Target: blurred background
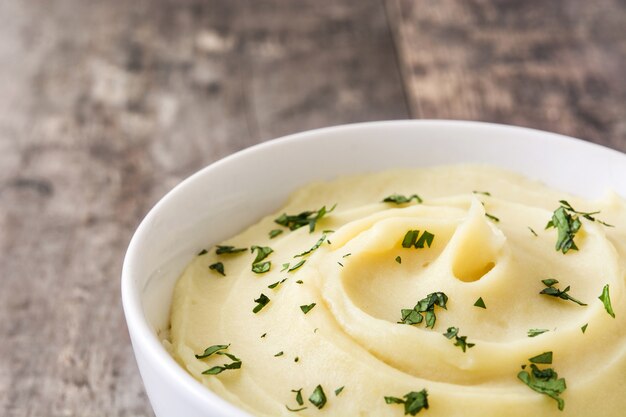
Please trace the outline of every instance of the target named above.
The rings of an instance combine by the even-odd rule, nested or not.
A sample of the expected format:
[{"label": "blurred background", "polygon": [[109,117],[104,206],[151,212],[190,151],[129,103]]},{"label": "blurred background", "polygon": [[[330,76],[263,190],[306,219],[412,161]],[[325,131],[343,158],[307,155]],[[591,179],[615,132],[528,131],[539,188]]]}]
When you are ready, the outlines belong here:
[{"label": "blurred background", "polygon": [[564,133],[626,152],[626,0],[613,0],[150,0],[1,0],[0,15],[0,415],[8,417],[39,416],[152,416],[131,351],[121,308],[119,280],[123,256],[132,232],[149,208],[174,185],[203,166],[243,148],[285,134],[329,125],[384,119],[427,118],[465,119],[513,124]]}]

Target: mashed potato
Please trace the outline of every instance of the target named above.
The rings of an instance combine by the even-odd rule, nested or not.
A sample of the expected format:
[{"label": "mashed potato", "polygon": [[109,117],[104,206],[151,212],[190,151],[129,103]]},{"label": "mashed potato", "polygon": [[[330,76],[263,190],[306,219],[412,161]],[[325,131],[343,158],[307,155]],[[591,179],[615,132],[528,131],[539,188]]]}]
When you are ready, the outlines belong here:
[{"label": "mashed potato", "polygon": [[434,417],[508,416],[623,417],[626,412],[626,202],[611,192],[599,201],[586,201],[500,169],[478,166],[455,166],[387,172],[343,178],[332,182],[312,184],[297,191],[286,206],[218,246],[202,252],[189,264],[177,283],[172,304],[169,349],[180,364],[211,390],[256,416],[333,416],[338,417],[424,415]]}]

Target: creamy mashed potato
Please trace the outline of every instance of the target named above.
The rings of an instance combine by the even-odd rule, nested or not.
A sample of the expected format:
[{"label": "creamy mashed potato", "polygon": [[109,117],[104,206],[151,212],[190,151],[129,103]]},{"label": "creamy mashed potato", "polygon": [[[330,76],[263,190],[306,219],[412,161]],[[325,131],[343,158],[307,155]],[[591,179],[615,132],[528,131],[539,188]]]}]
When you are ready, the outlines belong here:
[{"label": "creamy mashed potato", "polygon": [[[170,340],[166,342],[174,357],[194,377],[222,397],[257,416],[401,416],[406,414],[447,417],[504,416],[623,417],[626,413],[626,202],[611,192],[598,201],[587,201],[501,169],[478,166],[454,166],[378,173],[313,184],[298,190],[283,208],[221,244],[245,251],[216,254],[215,246],[193,260],[178,280],[173,297]],[[587,217],[562,208],[571,223],[544,229],[564,199],[578,212],[601,212]],[[274,222],[283,214],[291,216],[310,210],[302,224],[313,218],[314,232],[308,224],[293,230]],[[572,236],[576,248],[555,250],[560,232],[566,238],[577,217],[581,224]],[[196,357],[215,344],[211,354],[201,360]],[[321,206],[329,210],[336,204],[334,210],[318,217]],[[395,202],[381,202],[393,194]],[[271,239],[271,230],[283,230]]]}]

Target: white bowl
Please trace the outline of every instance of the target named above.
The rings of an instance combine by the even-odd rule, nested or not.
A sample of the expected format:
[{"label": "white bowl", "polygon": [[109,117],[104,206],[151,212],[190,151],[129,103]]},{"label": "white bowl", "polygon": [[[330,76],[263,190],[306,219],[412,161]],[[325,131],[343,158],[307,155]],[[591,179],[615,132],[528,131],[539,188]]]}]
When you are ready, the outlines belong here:
[{"label": "white bowl", "polygon": [[124,262],[122,274],[122,301],[134,351],[149,399],[158,417],[243,417],[250,416],[216,395],[191,377],[168,353],[161,344],[159,333],[167,328],[172,291],[176,280],[184,267],[200,249],[230,237],[267,214],[278,209],[294,189],[316,180],[324,180],[347,174],[378,171],[393,168],[465,163],[491,164],[538,179],[558,189],[588,197],[599,197],[608,187],[626,197],[626,155],[604,147],[560,135],[524,128],[473,122],[449,121],[389,121],[332,127],[292,135],[254,146],[223,159],[203,169],[178,185],[157,203],[141,223],[131,241]]}]

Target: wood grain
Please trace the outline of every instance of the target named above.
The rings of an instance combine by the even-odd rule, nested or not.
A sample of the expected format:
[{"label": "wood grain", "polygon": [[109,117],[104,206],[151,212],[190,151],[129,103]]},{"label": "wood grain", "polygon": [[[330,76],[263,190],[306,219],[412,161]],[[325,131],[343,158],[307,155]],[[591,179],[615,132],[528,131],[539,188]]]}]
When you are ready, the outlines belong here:
[{"label": "wood grain", "polygon": [[562,0],[554,1],[532,0],[451,0],[431,1],[387,0],[387,9],[392,20],[413,117],[481,120],[526,126],[562,133],[597,142],[626,152],[626,2],[619,0]]},{"label": "wood grain", "polygon": [[0,415],[7,417],[42,416],[151,416],[131,350],[121,310],[119,283],[122,258],[133,230],[151,205],[177,182],[201,167],[228,154],[274,136],[326,125],[386,118],[405,118],[409,115],[383,4],[376,0],[346,0],[323,4],[317,1],[233,0],[58,0],[0,1],[0,384]]}]

